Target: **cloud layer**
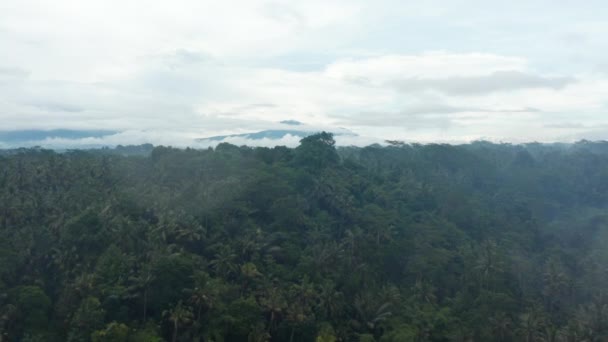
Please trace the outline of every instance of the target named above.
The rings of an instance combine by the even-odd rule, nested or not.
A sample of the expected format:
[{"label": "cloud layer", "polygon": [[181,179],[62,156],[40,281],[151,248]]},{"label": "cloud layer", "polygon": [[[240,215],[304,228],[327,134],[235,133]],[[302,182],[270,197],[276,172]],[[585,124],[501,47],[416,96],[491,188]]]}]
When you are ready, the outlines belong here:
[{"label": "cloud layer", "polygon": [[588,7],[522,2],[506,7],[474,1],[437,2],[351,1],[242,1],[214,2],[187,0],[168,2],[153,1],[144,6],[115,0],[78,2],[66,1],[7,0],[0,3],[0,50],[10,52],[0,54],[0,130],[35,129],[105,129],[125,132],[112,137],[112,142],[129,143],[146,142],[181,145],[195,137],[244,133],[267,129],[279,121],[291,119],[326,127],[346,127],[362,136],[421,141],[462,141],[482,139],[509,141],[554,141],[585,137],[604,138],[598,128],[607,125],[608,74],[604,71],[607,26],[597,11],[603,4],[591,2]]}]

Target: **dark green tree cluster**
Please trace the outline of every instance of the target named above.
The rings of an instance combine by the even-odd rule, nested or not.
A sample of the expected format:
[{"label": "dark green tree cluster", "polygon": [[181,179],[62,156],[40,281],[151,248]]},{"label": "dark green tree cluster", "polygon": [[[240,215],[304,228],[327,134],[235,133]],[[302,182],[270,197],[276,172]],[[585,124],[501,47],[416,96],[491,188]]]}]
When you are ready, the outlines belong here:
[{"label": "dark green tree cluster", "polygon": [[304,138],[299,147],[252,148],[221,144],[214,149],[143,148],[56,153],[38,148],[0,152],[0,341],[253,341],[377,341],[381,342],[434,341],[608,341],[608,144],[586,142],[558,145],[516,145],[481,142],[458,146],[394,144],[388,147],[336,148],[331,134],[324,133]]}]

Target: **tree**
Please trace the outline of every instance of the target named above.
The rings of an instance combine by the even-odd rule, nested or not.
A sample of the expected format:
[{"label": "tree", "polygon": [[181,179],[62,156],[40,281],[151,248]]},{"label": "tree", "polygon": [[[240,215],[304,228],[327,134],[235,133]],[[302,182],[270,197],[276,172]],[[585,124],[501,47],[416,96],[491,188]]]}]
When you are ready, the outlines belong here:
[{"label": "tree", "polygon": [[322,132],[304,138],[300,141],[300,145],[295,150],[295,154],[294,163],[299,166],[315,172],[319,171],[326,167],[336,165],[340,159],[335,148],[335,141],[332,133]]},{"label": "tree", "polygon": [[603,296],[597,296],[592,303],[583,306],[579,308],[575,316],[575,318],[579,326],[583,340],[588,341],[605,341],[608,337],[608,303]]},{"label": "tree", "polygon": [[547,311],[556,323],[562,323],[557,321],[561,318],[559,316],[567,294],[568,288],[568,278],[561,263],[555,258],[552,258],[547,261],[543,275],[543,283],[544,283],[542,291]]},{"label": "tree", "polygon": [[131,285],[128,287],[128,291],[131,292],[131,297],[142,297],[142,319],[145,324],[147,318],[148,304],[149,290],[150,286],[155,279],[150,267],[146,266],[139,274],[132,276],[128,278]]},{"label": "tree", "polygon": [[189,302],[193,304],[196,310],[196,322],[200,321],[203,310],[208,310],[213,309],[220,300],[221,293],[226,286],[221,279],[211,277],[205,272],[198,271],[193,275],[195,288],[186,291],[190,296]]},{"label": "tree", "polygon": [[338,316],[342,313],[344,301],[343,295],[340,291],[336,290],[335,285],[331,280],[329,280],[320,285],[318,291],[318,302],[317,306],[319,307],[320,311],[324,317],[330,320]]},{"label": "tree", "polygon": [[493,335],[496,337],[499,342],[509,341],[511,337],[512,327],[512,322],[510,318],[503,312],[498,312],[497,314],[490,318],[490,323],[492,326]]},{"label": "tree", "polygon": [[296,328],[306,322],[314,320],[313,306],[317,299],[317,294],[313,285],[306,276],[305,276],[299,284],[294,284],[290,287],[288,295],[289,297],[289,304],[286,311],[286,320],[291,325],[290,342],[293,341]]},{"label": "tree", "polygon": [[355,297],[354,303],[354,307],[358,316],[361,329],[367,332],[374,332],[380,323],[388,319],[392,314],[391,308],[392,304],[391,302],[379,302],[374,296],[369,293],[364,293]]},{"label": "tree", "polygon": [[113,322],[108,324],[105,329],[96,331],[92,333],[91,338],[91,342],[126,342],[128,338],[129,332],[128,326],[122,323]]},{"label": "tree", "polygon": [[283,314],[288,305],[284,295],[280,288],[270,285],[266,285],[260,299],[260,303],[264,308],[269,315],[269,321],[268,328],[271,335],[275,328],[277,319],[279,319]]},{"label": "tree", "polygon": [[519,335],[523,338],[522,341],[528,342],[532,342],[537,341],[540,336],[541,336],[544,325],[544,321],[540,312],[538,309],[533,309],[528,312],[521,314],[519,317],[520,322]]},{"label": "tree", "polygon": [[182,299],[183,289],[192,288],[193,283],[192,270],[194,269],[193,260],[186,255],[180,253],[176,253],[166,256],[161,256],[155,260],[152,271],[153,279],[150,285],[150,289],[149,293],[150,299],[150,308],[158,314],[165,310],[174,303]]},{"label": "tree", "polygon": [[169,320],[170,320],[173,326],[172,342],[176,342],[178,335],[178,330],[181,324],[187,324],[191,322],[193,317],[192,313],[189,307],[183,305],[182,301],[180,300],[175,307],[167,311],[164,311],[163,314]]},{"label": "tree", "polygon": [[337,337],[335,336],[335,332],[333,328],[330,324],[326,323],[325,323],[323,324],[322,324],[317,335],[315,339],[315,342],[335,342],[337,341]]},{"label": "tree", "polygon": [[225,245],[221,247],[219,252],[215,254],[215,258],[210,263],[211,268],[214,269],[217,274],[223,277],[227,277],[229,275],[233,273],[237,270],[236,260],[237,256],[232,250],[229,246]]},{"label": "tree", "polygon": [[495,275],[503,270],[502,260],[501,259],[498,250],[498,246],[494,240],[486,240],[481,244],[478,256],[478,260],[475,266],[475,270],[478,274],[480,285],[480,289],[488,289],[492,284],[494,274]]},{"label": "tree", "polygon": [[51,300],[39,286],[21,286],[10,291],[9,293],[12,304],[6,307],[6,320],[13,319],[17,321],[16,323],[20,331],[32,333],[39,333],[45,331],[48,325],[48,317],[51,306]]},{"label": "tree", "polygon": [[330,133],[320,133],[303,139],[300,147],[263,149],[225,144],[213,149],[192,149],[136,147],[55,153],[38,149],[0,150],[0,339],[11,341],[51,341],[126,340],[136,342],[170,340],[240,341],[265,342],[270,340],[301,341],[518,341],[573,342],[608,340],[608,306],[602,294],[608,278],[608,214],[608,143],[496,145],[486,142],[459,145],[390,143],[394,146],[337,147]]},{"label": "tree", "polygon": [[88,297],[83,299],[81,303],[70,322],[70,330],[66,341],[73,342],[89,341],[93,332],[99,329],[103,326],[104,317],[105,313],[102,308],[99,300],[94,297]]},{"label": "tree", "polygon": [[126,283],[131,265],[131,258],[123,253],[116,245],[112,245],[98,258],[94,278],[94,280],[97,286],[101,287],[104,294],[113,293],[120,290]]}]

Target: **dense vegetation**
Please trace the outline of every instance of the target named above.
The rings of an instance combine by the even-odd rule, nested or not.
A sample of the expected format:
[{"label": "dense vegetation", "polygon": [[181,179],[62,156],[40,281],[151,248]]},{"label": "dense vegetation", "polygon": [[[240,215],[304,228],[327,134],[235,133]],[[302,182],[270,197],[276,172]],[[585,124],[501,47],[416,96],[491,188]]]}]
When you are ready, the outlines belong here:
[{"label": "dense vegetation", "polygon": [[467,145],[402,145],[336,149],[330,134],[320,134],[303,139],[299,148],[251,148],[220,144],[216,149],[200,150],[156,147],[146,156],[122,155],[111,150],[56,153],[39,149],[7,151],[0,155],[0,332],[2,341],[449,341],[606,341],[608,337],[608,248],[608,143],[581,142],[573,145],[515,145],[480,142]]}]

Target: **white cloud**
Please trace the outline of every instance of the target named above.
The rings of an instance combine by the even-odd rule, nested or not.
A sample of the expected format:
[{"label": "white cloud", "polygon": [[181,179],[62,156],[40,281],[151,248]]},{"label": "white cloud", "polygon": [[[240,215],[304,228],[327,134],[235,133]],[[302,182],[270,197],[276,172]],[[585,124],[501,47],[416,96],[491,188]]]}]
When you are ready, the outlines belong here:
[{"label": "white cloud", "polygon": [[410,78],[398,80],[390,83],[401,91],[406,92],[416,91],[422,89],[435,90],[439,92],[451,95],[470,95],[522,89],[536,89],[541,88],[560,89],[576,81],[571,77],[544,77],[511,70],[509,71],[496,71],[490,74],[481,76],[453,77],[433,79]]},{"label": "white cloud", "polygon": [[389,55],[370,58],[344,60],[328,65],[327,76],[349,80],[368,79],[374,78],[372,84],[381,85],[396,79],[418,78],[429,79],[456,77],[465,77],[484,76],[491,73],[501,71],[524,71],[526,67],[526,60],[518,57],[507,57],[493,54],[467,53],[459,54],[444,52],[430,52],[416,55]]}]

